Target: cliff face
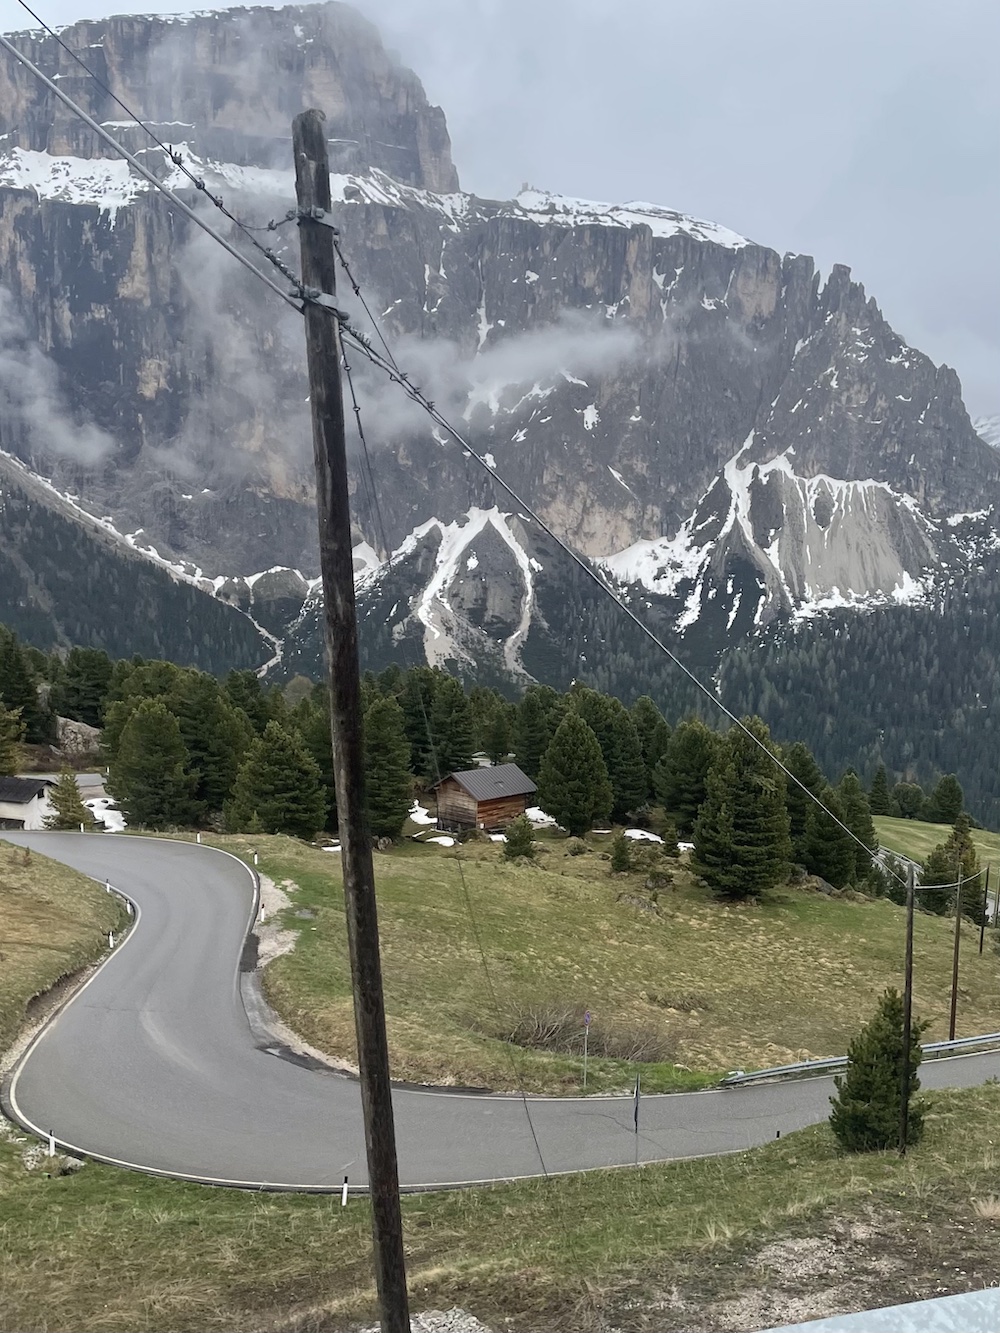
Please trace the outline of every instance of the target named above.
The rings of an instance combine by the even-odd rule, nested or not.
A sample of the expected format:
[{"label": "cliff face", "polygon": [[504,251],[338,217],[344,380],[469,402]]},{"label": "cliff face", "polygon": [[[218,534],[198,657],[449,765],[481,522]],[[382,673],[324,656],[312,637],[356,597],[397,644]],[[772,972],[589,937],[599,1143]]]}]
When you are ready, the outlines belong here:
[{"label": "cliff face", "polygon": [[[401,360],[493,466],[577,549],[638,590],[682,633],[713,623],[721,642],[779,614],[916,596],[942,564],[963,558],[950,517],[990,509],[1000,492],[1000,459],[968,422],[956,376],[905,345],[842,266],[822,282],[808,256],[780,255],[718,226],[647,204],[601,206],[529,190],[507,202],[459,194],[442,113],[428,106],[416,77],[389,61],[373,28],[342,4],[231,11],[183,20],[120,18],[76,25],[62,35],[127,103],[138,108],[239,215],[259,225],[282,218],[294,199],[288,125],[302,105],[321,104],[328,115],[337,217],[345,253]],[[8,294],[0,313],[0,446],[76,495],[138,545],[151,545],[269,624],[268,582],[240,578],[278,565],[297,570],[273,596],[284,613],[316,573],[308,414],[300,322],[34,85],[16,65],[0,70],[0,272]],[[383,597],[387,574],[366,574],[362,594],[388,649],[413,644],[436,661],[487,659],[516,676],[559,617],[542,586],[555,580],[552,558],[498,487],[352,354],[370,444],[380,515],[371,508],[358,472],[354,496],[359,541],[400,549],[390,572],[398,597]],[[173,186],[196,198],[189,182],[49,39],[20,33],[18,44]],[[292,225],[266,235],[294,269],[298,242]],[[365,326],[346,282],[339,298]]]}]

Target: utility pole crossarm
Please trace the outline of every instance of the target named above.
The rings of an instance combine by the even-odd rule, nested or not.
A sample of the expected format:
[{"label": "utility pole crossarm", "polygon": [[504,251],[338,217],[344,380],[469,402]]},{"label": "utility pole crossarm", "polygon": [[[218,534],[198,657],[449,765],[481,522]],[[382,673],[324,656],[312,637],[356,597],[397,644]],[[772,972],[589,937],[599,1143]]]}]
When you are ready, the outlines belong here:
[{"label": "utility pole crossarm", "polygon": [[360,680],[343,405],[340,376],[342,354],[336,300],[334,233],[326,223],[331,206],[327,148],[323,113],[309,109],[295,118],[292,129],[302,266],[302,284],[320,297],[306,300],[304,308],[312,417],[333,751],[347,926],[352,975],[361,1092],[371,1200],[376,1284],[380,1307],[382,1333],[410,1333],[391,1092],[371,843],[365,815]]}]

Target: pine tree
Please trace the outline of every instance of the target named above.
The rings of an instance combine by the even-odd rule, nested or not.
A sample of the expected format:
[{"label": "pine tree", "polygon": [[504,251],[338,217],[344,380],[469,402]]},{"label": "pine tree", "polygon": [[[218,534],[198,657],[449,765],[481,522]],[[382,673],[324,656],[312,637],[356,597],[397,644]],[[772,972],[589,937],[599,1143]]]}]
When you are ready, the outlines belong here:
[{"label": "pine tree", "polygon": [[576,712],[571,709],[560,724],[542,760],[538,778],[538,800],[543,809],[573,836],[581,836],[598,820],[606,820],[610,815],[613,799],[610,783],[600,746],[592,730]]},{"label": "pine tree", "polygon": [[[855,1152],[883,1151],[897,1146],[899,1142],[904,1046],[903,1001],[898,992],[890,988],[883,995],[873,1018],[849,1044],[847,1073],[834,1079],[837,1095],[832,1097],[831,1128],[843,1148]],[[917,1071],[922,1057],[920,1038],[927,1025],[916,1021],[912,1025],[910,1047],[906,1056],[908,1068],[907,1095],[909,1102],[907,1129],[907,1147],[919,1143],[923,1130],[923,1106],[914,1098],[920,1087]]]},{"label": "pine tree", "polygon": [[57,714],[97,727],[101,725],[102,707],[111,683],[113,665],[107,653],[99,649],[74,647],[70,651],[57,677],[52,694],[52,704]]},{"label": "pine tree", "polygon": [[912,819],[921,819],[925,802],[925,796],[923,790],[917,783],[901,782],[895,785],[892,791],[892,803],[899,809],[900,817]]},{"label": "pine tree", "polygon": [[39,683],[22,646],[14,635],[4,627],[0,625],[0,703],[9,710],[19,710],[25,734],[24,739],[30,744],[42,744],[52,739],[54,728],[54,717],[39,699]]},{"label": "pine tree", "polygon": [[955,821],[952,832],[945,846],[954,863],[960,866],[962,878],[962,914],[977,925],[982,925],[984,918],[984,884],[978,855],[971,836],[971,820],[967,814],[960,813]]},{"label": "pine tree", "polygon": [[16,774],[21,764],[21,752],[20,745],[24,732],[24,728],[20,718],[20,711],[8,709],[0,702],[0,776],[12,776]]},{"label": "pine tree", "polygon": [[931,822],[954,824],[962,812],[964,805],[964,792],[955,774],[946,774],[939,779],[930,797],[930,808],[928,812]]},{"label": "pine tree", "polygon": [[615,822],[624,822],[630,813],[638,810],[646,803],[647,775],[637,732],[631,716],[619,700],[579,685],[570,692],[573,705],[597,737],[607,769],[613,795],[611,818]]},{"label": "pine tree", "polygon": [[922,910],[938,915],[946,915],[954,904],[958,868],[955,854],[944,844],[938,844],[927,857],[921,868],[917,899]]},{"label": "pine tree", "polygon": [[674,817],[679,835],[685,839],[691,834],[699,810],[705,798],[708,774],[719,748],[720,738],[698,719],[690,719],[680,723],[671,735],[665,752],[654,770],[654,784],[657,795],[669,813]]},{"label": "pine tree", "polygon": [[301,738],[308,752],[320,771],[327,811],[324,827],[327,831],[337,833],[338,825],[331,728],[327,690],[322,688],[314,692],[311,698],[302,701],[293,712],[290,722]]},{"label": "pine tree", "polygon": [[409,764],[410,748],[406,738],[403,713],[395,698],[378,697],[369,706],[364,715],[364,743],[365,795],[371,834],[375,837],[398,838],[412,804]]},{"label": "pine tree", "polygon": [[615,837],[612,844],[610,868],[613,873],[622,873],[630,870],[632,862],[630,844],[622,832]]},{"label": "pine tree", "polygon": [[853,881],[859,883],[867,877],[873,865],[872,853],[878,848],[878,840],[872,818],[868,799],[857,775],[853,770],[847,770],[839,785],[838,793],[843,809],[843,820],[857,840],[853,845],[854,861]]},{"label": "pine tree", "polygon": [[836,792],[828,786],[820,793],[821,807],[811,802],[807,814],[806,831],[802,844],[802,862],[809,873],[816,875],[837,889],[842,889],[853,879],[855,871],[855,844],[849,833],[841,826],[845,821],[844,808]]},{"label": "pine tree", "polygon": [[665,752],[671,733],[671,729],[654,703],[648,696],[642,696],[635,701],[630,711],[639,741],[647,775],[646,800],[654,799],[655,794],[653,775],[657,764]]},{"label": "pine tree", "polygon": [[193,781],[188,770],[188,757],[176,718],[170,713],[162,699],[147,699],[139,702],[123,728],[115,757],[110,765],[109,788],[123,809],[130,825],[156,829],[189,823],[193,809]]},{"label": "pine tree", "polygon": [[223,689],[233,707],[243,712],[248,718],[254,730],[258,735],[262,735],[273,715],[267,697],[255,672],[248,670],[235,670],[229,672],[224,682]]},{"label": "pine tree", "polygon": [[428,776],[443,778],[452,772],[469,770],[473,763],[474,741],[472,713],[462,685],[457,679],[445,676],[437,686],[430,716],[433,749],[431,761],[433,766]]},{"label": "pine tree", "polygon": [[527,776],[536,782],[543,757],[552,737],[549,727],[549,713],[539,691],[529,687],[518,706],[514,726],[514,751],[517,764]]},{"label": "pine tree", "polygon": [[239,768],[254,735],[251,723],[242,709],[236,709],[213,677],[205,673],[189,670],[178,674],[171,690],[163,699],[176,718],[189,756],[189,769],[194,779],[194,796],[201,818],[207,813],[220,812],[231,795]]},{"label": "pine tree", "polygon": [[411,668],[406,674],[399,700],[403,713],[407,738],[411,748],[410,769],[415,775],[436,778],[432,737],[432,715],[434,700],[439,683],[447,678],[442,673],[425,666]]},{"label": "pine tree", "polygon": [[789,867],[790,845],[784,775],[768,754],[773,754],[767,727],[757,717],[746,717],[741,726],[732,726],[723,740],[708,779],[706,797],[695,824],[692,864],[717,897],[733,900],[756,898],[785,879]]},{"label": "pine tree", "polygon": [[482,748],[494,766],[507,762],[511,751],[512,741],[512,728],[510,714],[507,704],[498,704],[484,727]]},{"label": "pine tree", "polygon": [[533,858],[534,852],[533,835],[534,831],[530,822],[526,816],[522,815],[514,819],[506,828],[506,841],[503,848],[504,858],[512,861],[522,857]]},{"label": "pine tree", "polygon": [[49,829],[66,830],[76,830],[82,826],[89,827],[93,826],[94,820],[90,811],[84,803],[75,775],[70,769],[63,768],[58,780],[48,793],[52,813],[45,818],[45,827]]},{"label": "pine tree", "polygon": [[320,772],[297,733],[286,730],[275,720],[267,724],[263,735],[251,743],[237,777],[232,800],[226,808],[226,822],[232,831],[242,831],[255,817],[264,833],[285,833],[305,839],[311,838],[323,826],[326,814],[326,804]]},{"label": "pine tree", "polygon": [[807,793],[819,797],[827,785],[819,766],[808,747],[803,742],[796,742],[783,751],[783,761],[790,772],[799,782],[786,780],[786,803],[789,817],[792,858],[795,863],[804,865],[812,873],[817,873],[807,863],[805,850],[811,812],[815,809],[815,803]]},{"label": "pine tree", "polygon": [[880,764],[873,778],[869,798],[870,814],[880,816],[889,815],[891,798],[887,772],[884,764]]}]

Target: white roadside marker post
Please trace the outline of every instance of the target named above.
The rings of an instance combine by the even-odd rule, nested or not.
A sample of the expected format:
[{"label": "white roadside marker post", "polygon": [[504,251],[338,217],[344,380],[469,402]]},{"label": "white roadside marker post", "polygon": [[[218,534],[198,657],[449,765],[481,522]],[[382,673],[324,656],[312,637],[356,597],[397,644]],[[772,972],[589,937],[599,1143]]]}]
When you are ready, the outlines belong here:
[{"label": "white roadside marker post", "polygon": [[115,947],[114,932],[109,932],[108,938],[109,948],[112,949]]},{"label": "white roadside marker post", "polygon": [[48,1133],[47,1157],[54,1157],[56,1152],[54,1135],[51,1129]]},{"label": "white roadside marker post", "polygon": [[591,1021],[591,1015],[588,1009],[584,1015],[584,1037],[583,1060],[583,1088],[586,1089],[587,1083],[588,1047],[589,1028]]},{"label": "white roadside marker post", "polygon": [[343,1183],[341,1203],[342,1207],[346,1207],[348,1199],[348,1176],[345,1175]]}]

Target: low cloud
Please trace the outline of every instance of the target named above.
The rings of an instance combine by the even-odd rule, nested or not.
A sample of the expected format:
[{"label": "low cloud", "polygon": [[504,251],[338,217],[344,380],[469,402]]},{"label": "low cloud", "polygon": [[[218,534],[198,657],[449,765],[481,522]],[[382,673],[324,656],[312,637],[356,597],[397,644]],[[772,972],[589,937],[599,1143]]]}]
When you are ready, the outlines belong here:
[{"label": "low cloud", "polygon": [[19,436],[29,457],[38,461],[54,456],[88,468],[100,464],[116,446],[113,438],[94,424],[83,420],[73,411],[61,386],[58,369],[33,340],[10,292],[0,287],[0,416],[12,434]]}]

